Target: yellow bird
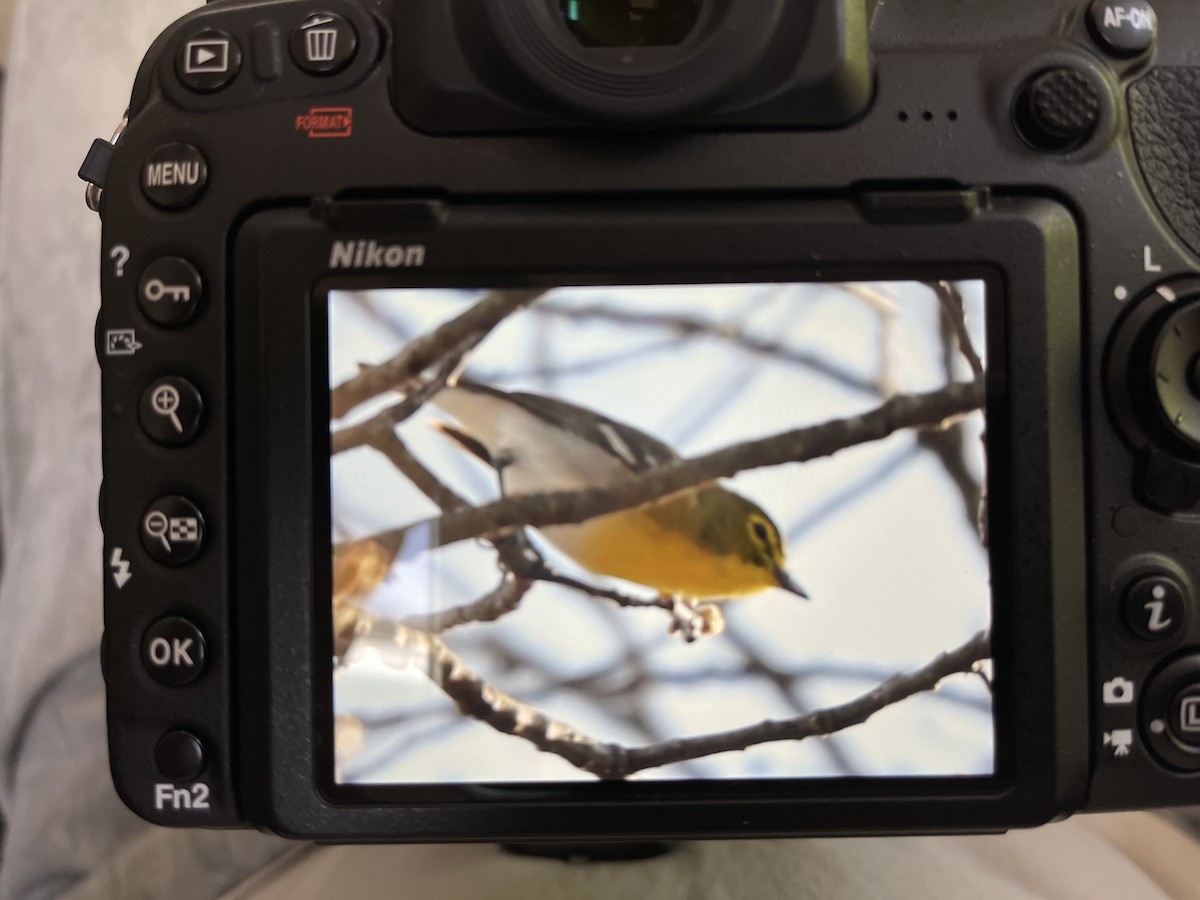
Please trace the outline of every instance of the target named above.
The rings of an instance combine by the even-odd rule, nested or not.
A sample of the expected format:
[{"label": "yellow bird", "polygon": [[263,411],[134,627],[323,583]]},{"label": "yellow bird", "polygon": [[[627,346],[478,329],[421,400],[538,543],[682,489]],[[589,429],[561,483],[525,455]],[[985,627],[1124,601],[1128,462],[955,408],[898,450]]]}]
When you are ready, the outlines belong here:
[{"label": "yellow bird", "polygon": [[[539,529],[550,544],[589,571],[648,586],[664,594],[698,600],[745,596],[778,587],[807,599],[807,593],[788,575],[783,544],[777,526],[758,505],[727,488],[711,483],[674,494],[650,504],[589,519],[579,524],[549,526]],[[671,447],[633,427],[555,398],[527,393],[509,393],[465,379],[437,394],[432,403],[456,419],[462,429],[438,422],[440,430],[497,471],[504,496],[600,487],[680,458]]]}]

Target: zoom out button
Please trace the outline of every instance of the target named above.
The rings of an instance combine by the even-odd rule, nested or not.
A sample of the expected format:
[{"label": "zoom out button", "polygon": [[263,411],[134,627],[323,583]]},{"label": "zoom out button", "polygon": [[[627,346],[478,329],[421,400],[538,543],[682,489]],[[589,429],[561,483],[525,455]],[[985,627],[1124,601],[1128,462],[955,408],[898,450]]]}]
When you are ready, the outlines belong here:
[{"label": "zoom out button", "polygon": [[144,513],[141,524],[141,541],[146,552],[157,561],[166,565],[179,566],[191,561],[200,553],[203,545],[205,526],[203,517],[196,505],[186,498],[178,496],[168,496],[157,501]]}]

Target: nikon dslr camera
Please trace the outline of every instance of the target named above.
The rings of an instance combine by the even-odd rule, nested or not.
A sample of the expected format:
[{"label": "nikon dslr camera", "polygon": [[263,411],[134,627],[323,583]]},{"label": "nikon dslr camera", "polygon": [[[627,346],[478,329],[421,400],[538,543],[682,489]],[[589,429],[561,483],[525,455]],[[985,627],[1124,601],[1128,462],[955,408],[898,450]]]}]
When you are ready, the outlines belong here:
[{"label": "nikon dslr camera", "polygon": [[103,221],[102,299],[95,337],[103,384],[105,656],[111,772],[124,802],[150,822],[183,827],[249,827],[320,840],[570,840],[1000,831],[1074,813],[1200,802],[1200,213],[1200,8],[1186,0],[950,4],[922,0],[217,0],[174,24],[150,47],[117,136],[95,143],[80,174]]}]

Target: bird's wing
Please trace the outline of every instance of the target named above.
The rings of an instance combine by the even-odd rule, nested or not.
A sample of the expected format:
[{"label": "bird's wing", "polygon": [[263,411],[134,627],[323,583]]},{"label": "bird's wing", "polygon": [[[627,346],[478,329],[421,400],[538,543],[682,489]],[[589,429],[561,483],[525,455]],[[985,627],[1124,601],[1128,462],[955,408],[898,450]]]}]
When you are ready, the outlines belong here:
[{"label": "bird's wing", "polygon": [[552,397],[520,392],[507,392],[467,379],[459,379],[456,389],[489,395],[512,403],[539,419],[577,435],[617,459],[632,472],[640,472],[680,459],[679,455],[667,444],[627,424],[608,418],[593,411]]}]

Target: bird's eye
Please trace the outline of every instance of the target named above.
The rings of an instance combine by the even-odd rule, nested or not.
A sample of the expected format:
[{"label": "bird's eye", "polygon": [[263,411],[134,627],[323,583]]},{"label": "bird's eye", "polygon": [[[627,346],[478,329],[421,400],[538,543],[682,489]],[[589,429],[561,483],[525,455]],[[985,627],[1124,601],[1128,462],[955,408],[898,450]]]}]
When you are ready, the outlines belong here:
[{"label": "bird's eye", "polygon": [[765,543],[768,543],[768,533],[765,525],[761,522],[754,522],[752,528],[753,532],[759,539]]}]

